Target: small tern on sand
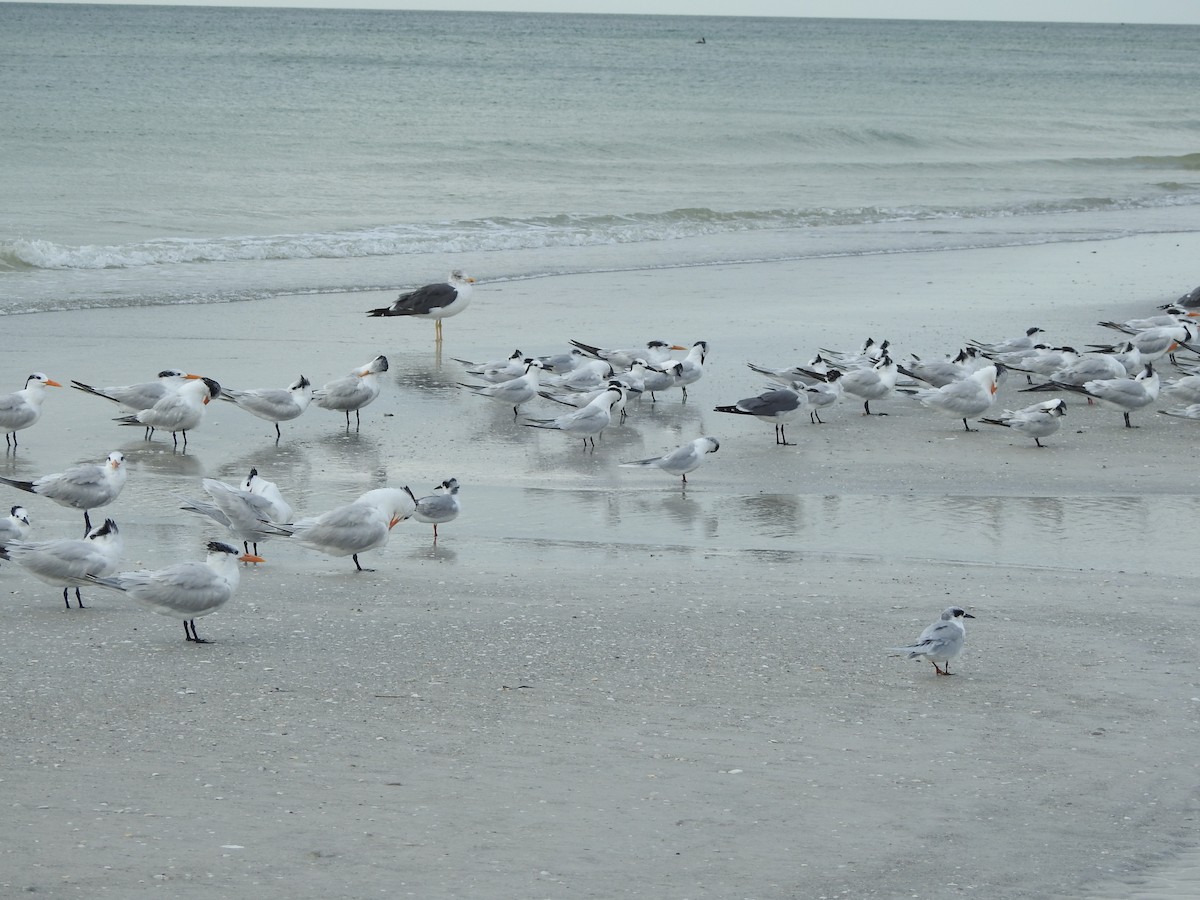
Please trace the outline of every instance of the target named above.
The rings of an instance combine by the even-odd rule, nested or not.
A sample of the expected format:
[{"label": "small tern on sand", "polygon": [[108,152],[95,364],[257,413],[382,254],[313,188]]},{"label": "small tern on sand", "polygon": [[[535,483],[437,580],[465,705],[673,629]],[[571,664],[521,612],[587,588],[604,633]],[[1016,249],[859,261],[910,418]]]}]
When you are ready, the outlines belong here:
[{"label": "small tern on sand", "polygon": [[273,423],[277,434],[277,444],[281,437],[279,423],[297,418],[307,409],[313,398],[313,390],[307,378],[302,375],[286,388],[265,388],[245,390],[223,389],[221,399],[232,403],[257,417]]},{"label": "small tern on sand", "polygon": [[215,479],[203,478],[202,485],[210,500],[184,498],[184,504],[181,509],[205,516],[225,527],[238,539],[242,541],[247,555],[251,552],[249,544],[254,543],[254,556],[258,555],[258,543],[279,536],[290,536],[291,531],[276,524],[270,517],[274,505],[264,498]]},{"label": "small tern on sand", "polygon": [[119,424],[127,426],[144,426],[149,428],[151,433],[157,429],[171,431],[174,445],[178,446],[178,434],[182,433],[184,451],[188,442],[188,431],[198,428],[203,420],[206,406],[211,400],[220,396],[221,387],[214,379],[202,377],[196,380],[189,380],[175,391],[166,394],[153,406],[132,415],[114,418]]},{"label": "small tern on sand", "polygon": [[259,558],[249,554],[238,556],[236,549],[225,543],[213,541],[207,544],[208,555],[204,562],[184,562],[155,571],[143,570],[119,573],[110,577],[88,576],[87,581],[125,594],[154,613],[179,619],[184,623],[185,639],[190,642],[205,643],[196,633],[195,619],[215,612],[231,598],[240,583],[240,569],[237,562],[262,562]]},{"label": "small tern on sand", "polygon": [[435,320],[435,342],[442,342],[442,319],[456,315],[466,309],[472,297],[475,279],[458,270],[453,270],[447,282],[428,284],[401,295],[388,307],[373,309],[366,314],[370,317],[414,317]]},{"label": "small tern on sand", "polygon": [[11,394],[0,395],[0,429],[5,432],[7,446],[13,448],[17,446],[16,432],[29,427],[36,423],[41,415],[41,409],[46,387],[61,387],[60,383],[51,379],[43,373],[32,373],[26,380],[24,388]]},{"label": "small tern on sand", "polygon": [[[962,651],[965,639],[965,627],[962,619],[975,617],[958,606],[950,606],[942,613],[940,619],[925,628],[916,642],[912,646],[888,648],[894,652],[907,653],[909,659],[925,657],[933,664],[937,675],[951,675],[949,668],[949,661],[959,656]],[[939,659],[944,664],[941,668],[938,664]]]},{"label": "small tern on sand", "polygon": [[629,349],[606,349],[572,340],[568,342],[590,356],[607,361],[616,370],[628,369],[636,359],[642,359],[652,365],[662,365],[669,361],[670,351],[687,351],[689,348],[659,340],[650,340],[644,347]]},{"label": "small tern on sand", "polygon": [[438,540],[438,525],[453,521],[461,512],[461,502],[458,496],[461,487],[456,478],[451,478],[436,486],[442,491],[418,499],[409,492],[415,503],[415,509],[412,515],[413,520],[433,525],[434,542]]},{"label": "small tern on sand", "polygon": [[0,549],[4,548],[9,543],[15,541],[23,541],[27,539],[32,529],[26,509],[18,504],[11,508],[9,516],[0,520]]},{"label": "small tern on sand", "polygon": [[1016,410],[1005,410],[998,417],[982,418],[978,421],[986,424],[1007,427],[1034,439],[1036,446],[1041,447],[1040,438],[1049,436],[1059,430],[1062,418],[1066,413],[1066,403],[1060,397]]},{"label": "small tern on sand", "polygon": [[0,476],[0,482],[30,493],[47,497],[61,506],[84,511],[85,533],[90,532],[92,528],[88,511],[110,504],[117,498],[125,485],[127,474],[124,455],[118,451],[114,451],[100,464],[83,464],[72,467],[63,472],[45,475],[32,481],[23,481]]},{"label": "small tern on sand", "polygon": [[525,373],[509,380],[487,385],[474,385],[459,383],[459,385],[475,394],[512,406],[514,415],[518,415],[520,406],[538,395],[540,387],[540,375],[545,366],[535,358],[526,358],[524,361]]},{"label": "small tern on sand", "polygon": [[358,553],[382,547],[387,543],[392,527],[413,515],[416,505],[408,488],[381,488],[367,492],[353,502],[337,507],[318,516],[302,519],[288,526],[297,541],[313,549],[331,556],[351,556],[358,571],[373,571],[360,566]]},{"label": "small tern on sand", "polygon": [[48,584],[63,588],[63,601],[70,610],[68,591],[73,586],[79,609],[84,608],[78,588],[92,576],[104,576],[116,571],[123,544],[116,523],[111,519],[106,519],[104,523],[91,530],[85,539],[56,539],[36,542],[14,541],[0,551],[0,558],[11,559],[36,578]]},{"label": "small tern on sand", "polygon": [[625,388],[615,383],[609,386],[599,395],[585,406],[552,419],[528,419],[520,424],[530,427],[557,430],[582,438],[585,449],[590,445],[594,450],[595,440],[611,422],[611,410],[617,404],[625,400]]},{"label": "small tern on sand", "polygon": [[618,464],[622,467],[658,468],[672,475],[682,477],[682,484],[687,484],[687,474],[698,468],[708,453],[716,453],[719,449],[719,441],[714,437],[707,436],[695,439],[680,446],[666,455]]},{"label": "small tern on sand", "polygon": [[347,432],[350,425],[350,411],[355,413],[356,431],[360,426],[360,410],[377,398],[381,388],[379,375],[389,370],[389,364],[386,356],[379,355],[366,364],[357,368],[346,376],[329,382],[313,393],[313,401],[318,407],[333,411],[345,412]]},{"label": "small tern on sand", "polygon": [[[70,386],[77,390],[113,402],[123,409],[134,414],[152,407],[168,393],[173,393],[187,381],[199,379],[201,376],[185,372],[178,369],[164,369],[158,373],[157,380],[121,386],[109,386],[97,388],[73,379]],[[147,425],[145,437],[149,439],[153,429]]]},{"label": "small tern on sand", "polygon": [[1080,386],[1062,382],[1051,382],[1026,388],[1024,392],[1064,390],[1082,394],[1106,406],[1123,411],[1125,427],[1133,427],[1130,421],[1130,412],[1148,406],[1157,399],[1160,388],[1159,376],[1154,370],[1152,364],[1147,363],[1143,371],[1135,378],[1101,379],[1087,382]]}]

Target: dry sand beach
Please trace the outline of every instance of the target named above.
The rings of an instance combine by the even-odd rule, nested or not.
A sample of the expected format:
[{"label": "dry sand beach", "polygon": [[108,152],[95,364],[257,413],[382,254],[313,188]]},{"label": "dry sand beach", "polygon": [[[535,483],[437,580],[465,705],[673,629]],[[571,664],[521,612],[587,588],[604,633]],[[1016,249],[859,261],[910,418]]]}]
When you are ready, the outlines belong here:
[{"label": "dry sand beach", "polygon": [[[84,590],[88,610],[64,610],[59,591],[0,563],[1,752],[0,894],[58,897],[455,898],[991,898],[1196,896],[1199,704],[1195,457],[1199,424],[1140,411],[1126,430],[1119,413],[1075,402],[1044,450],[1002,428],[964,434],[960,422],[898,398],[871,405],[888,416],[865,418],[852,400],[788,430],[796,446],[775,447],[770,425],[711,411],[764,387],[745,365],[805,362],[819,346],[852,350],[868,335],[929,357],[1040,325],[1052,344],[1113,340],[1096,321],[1144,315],[1199,283],[1200,235],[1168,234],[1047,246],[638,271],[488,283],[486,257],[454,261],[481,279],[473,306],[447,323],[440,359],[430,323],[365,318],[392,293],[294,297],[234,304],[91,310],[4,318],[4,390],[33,370],[101,385],[138,381],[169,365],[200,372],[234,388],[282,386],[302,372],[318,385],[383,352],[393,363],[382,395],[348,435],[338,414],[314,409],[275,432],[229,404],[214,404],[183,455],[110,422],[111,408],[74,390],[57,391],[0,472],[25,479],[123,449],[131,469],[125,493],[108,509],[126,536],[126,570],[197,558],[218,530],[176,508],[205,475],[235,482],[256,465],[306,515],[385,483],[424,493],[450,475],[461,481],[464,512],[433,544],[430,526],[403,522],[384,550],[363,555],[372,573],[273,539],[228,606],[197,624],[211,645],[186,645],[177,625],[110,594]],[[711,363],[685,405],[677,394],[638,406],[588,454],[571,438],[514,426],[511,410],[461,391],[462,368],[452,360],[562,351],[571,337],[601,344],[709,340]],[[975,614],[954,678],[935,678],[929,664],[889,655],[954,602]],[[706,433],[722,441],[684,490],[660,472],[616,468]],[[76,534],[79,514],[5,488],[3,498],[28,507],[39,538]],[[999,408],[1032,403],[1015,372],[1001,389]]]}]

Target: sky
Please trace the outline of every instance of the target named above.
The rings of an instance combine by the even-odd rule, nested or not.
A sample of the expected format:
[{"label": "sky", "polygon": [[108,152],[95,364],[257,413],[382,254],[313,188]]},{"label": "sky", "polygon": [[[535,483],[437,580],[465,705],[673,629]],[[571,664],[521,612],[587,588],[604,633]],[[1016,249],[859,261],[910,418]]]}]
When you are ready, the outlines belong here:
[{"label": "sky", "polygon": [[638,13],[671,15],[805,16],[840,18],[940,19],[1200,24],[1200,0],[110,0],[110,2],[193,3],[199,5],[308,7],[598,13]]}]

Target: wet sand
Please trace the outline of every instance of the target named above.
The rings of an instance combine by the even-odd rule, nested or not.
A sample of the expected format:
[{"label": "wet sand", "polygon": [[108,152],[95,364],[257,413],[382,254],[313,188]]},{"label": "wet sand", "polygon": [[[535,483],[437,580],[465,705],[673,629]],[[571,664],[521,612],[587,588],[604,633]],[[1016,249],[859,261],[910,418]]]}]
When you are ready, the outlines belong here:
[{"label": "wet sand", "polygon": [[[1042,449],[1002,428],[965,434],[960,422],[895,398],[867,419],[852,400],[787,431],[796,446],[776,447],[770,425],[711,411],[764,388],[744,365],[805,362],[818,347],[854,349],[867,335],[928,358],[1040,325],[1051,343],[1079,346],[1116,338],[1095,322],[1143,315],[1195,286],[1200,237],[1163,235],[1097,243],[573,276],[487,284],[485,258],[462,261],[482,281],[472,308],[447,323],[440,358],[430,323],[364,317],[392,294],[304,296],[259,303],[7,316],[4,389],[35,369],[100,385],[142,380],[166,365],[201,372],[233,387],[282,386],[302,372],[318,385],[383,352],[393,362],[382,395],[349,434],[337,414],[314,408],[274,437],[272,425],[216,403],[184,454],[111,423],[109,406],[75,391],[57,391],[0,472],[25,479],[121,448],[129,457],[129,486],[108,511],[123,528],[129,570],[196,557],[220,531],[176,508],[205,475],[235,482],[256,465],[302,514],[319,512],[387,482],[424,493],[452,474],[463,484],[464,513],[433,544],[430,526],[403,522],[386,549],[362,556],[374,573],[273,540],[228,607],[197,623],[210,645],[185,645],[180,627],[110,594],[84,591],[88,610],[63,610],[60,592],[0,563],[6,817],[0,827],[0,888],[52,896],[125,896],[148,887],[172,896],[341,897],[1038,897],[1195,896],[1198,674],[1197,563],[1186,533],[1198,507],[1191,469],[1199,424],[1140,411],[1126,430],[1118,413],[1071,401],[1063,429]],[[570,338],[625,346],[652,338],[712,344],[708,372],[683,404],[677,394],[639,405],[588,454],[567,436],[520,427],[506,407],[462,392],[462,359],[560,351]],[[954,678],[935,678],[929,664],[888,655],[954,602],[976,615]],[[661,472],[616,468],[702,434],[718,435],[722,447],[682,486]],[[9,490],[31,513],[38,538],[76,536],[79,514]],[[1031,402],[1014,376],[1001,388],[999,409]]]}]

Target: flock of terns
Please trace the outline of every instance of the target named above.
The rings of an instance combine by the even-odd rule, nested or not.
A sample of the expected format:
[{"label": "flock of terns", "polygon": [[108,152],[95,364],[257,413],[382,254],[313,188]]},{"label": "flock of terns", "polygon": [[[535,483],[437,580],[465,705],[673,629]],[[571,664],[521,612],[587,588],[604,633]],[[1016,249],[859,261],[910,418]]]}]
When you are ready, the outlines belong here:
[{"label": "flock of terns", "polygon": [[[1162,392],[1182,404],[1160,413],[1200,420],[1200,366],[1164,386],[1154,363],[1185,349],[1200,354],[1200,298],[1187,295],[1157,316],[1099,324],[1123,333],[1118,343],[1090,346],[1085,352],[1039,342],[1040,327],[999,342],[970,341],[956,356],[928,361],[913,354],[897,361],[887,341],[866,340],[856,353],[822,350],[805,364],[777,367],[747,363],[771,385],[761,393],[714,409],[718,412],[753,417],[774,426],[776,444],[787,445],[786,424],[803,416],[821,424],[820,413],[847,396],[862,402],[862,415],[873,415],[870,405],[900,394],[957,419],[1005,427],[1040,442],[1057,431],[1067,403],[1060,396],[990,416],[999,384],[1010,370],[1025,374],[1028,392],[1072,393],[1120,411],[1128,428],[1131,413],[1154,404]],[[126,483],[125,457],[117,450],[100,463],[84,464],[29,481],[0,476],[0,483],[84,512],[85,537],[31,541],[29,513],[18,504],[0,524],[0,559],[12,561],[43,582],[62,588],[66,608],[72,588],[82,609],[81,585],[117,590],[157,613],[183,620],[186,640],[201,643],[194,620],[221,608],[237,590],[242,563],[259,562],[258,542],[284,537],[331,556],[349,556],[361,572],[358,554],[384,546],[393,526],[410,518],[437,527],[456,518],[461,509],[457,479],[445,479],[429,496],[417,497],[408,487],[376,489],[320,515],[296,519],[277,487],[253,469],[240,485],[203,478],[204,498],[182,498],[181,508],[214,521],[241,542],[243,553],[224,541],[208,541],[206,560],[180,563],[154,571],[118,571],[123,538],[111,517],[93,528],[89,512],[114,502]],[[700,380],[709,351],[705,340],[686,347],[655,340],[634,349],[608,349],[572,340],[570,352],[534,358],[515,351],[507,358],[485,363],[457,360],[475,381],[459,383],[467,392],[511,407],[519,425],[556,430],[580,439],[587,450],[616,416],[624,418],[630,397],[682,391]],[[147,440],[158,430],[171,432],[175,447],[202,423],[206,406],[217,398],[275,425],[302,416],[310,404],[356,418],[378,395],[389,361],[382,355],[315,390],[303,375],[286,388],[232,390],[209,378],[173,369],[163,370],[155,381],[103,388],[72,380],[71,387],[119,406],[118,424],[143,428]],[[434,320],[439,344],[443,319],[460,313],[471,302],[474,280],[456,269],[447,281],[402,294],[392,305],[367,311],[370,317],[409,316]],[[969,612],[951,606],[910,646],[892,650],[930,659],[938,675],[949,675],[949,661],[961,653]],[[37,423],[48,388],[63,386],[43,373],[33,373],[21,390],[0,397],[0,424],[10,453],[17,449],[17,433]],[[716,437],[702,436],[658,457],[620,463],[627,467],[656,468],[683,480],[721,445]],[[540,397],[570,408],[552,418],[522,415],[521,406]]]}]

